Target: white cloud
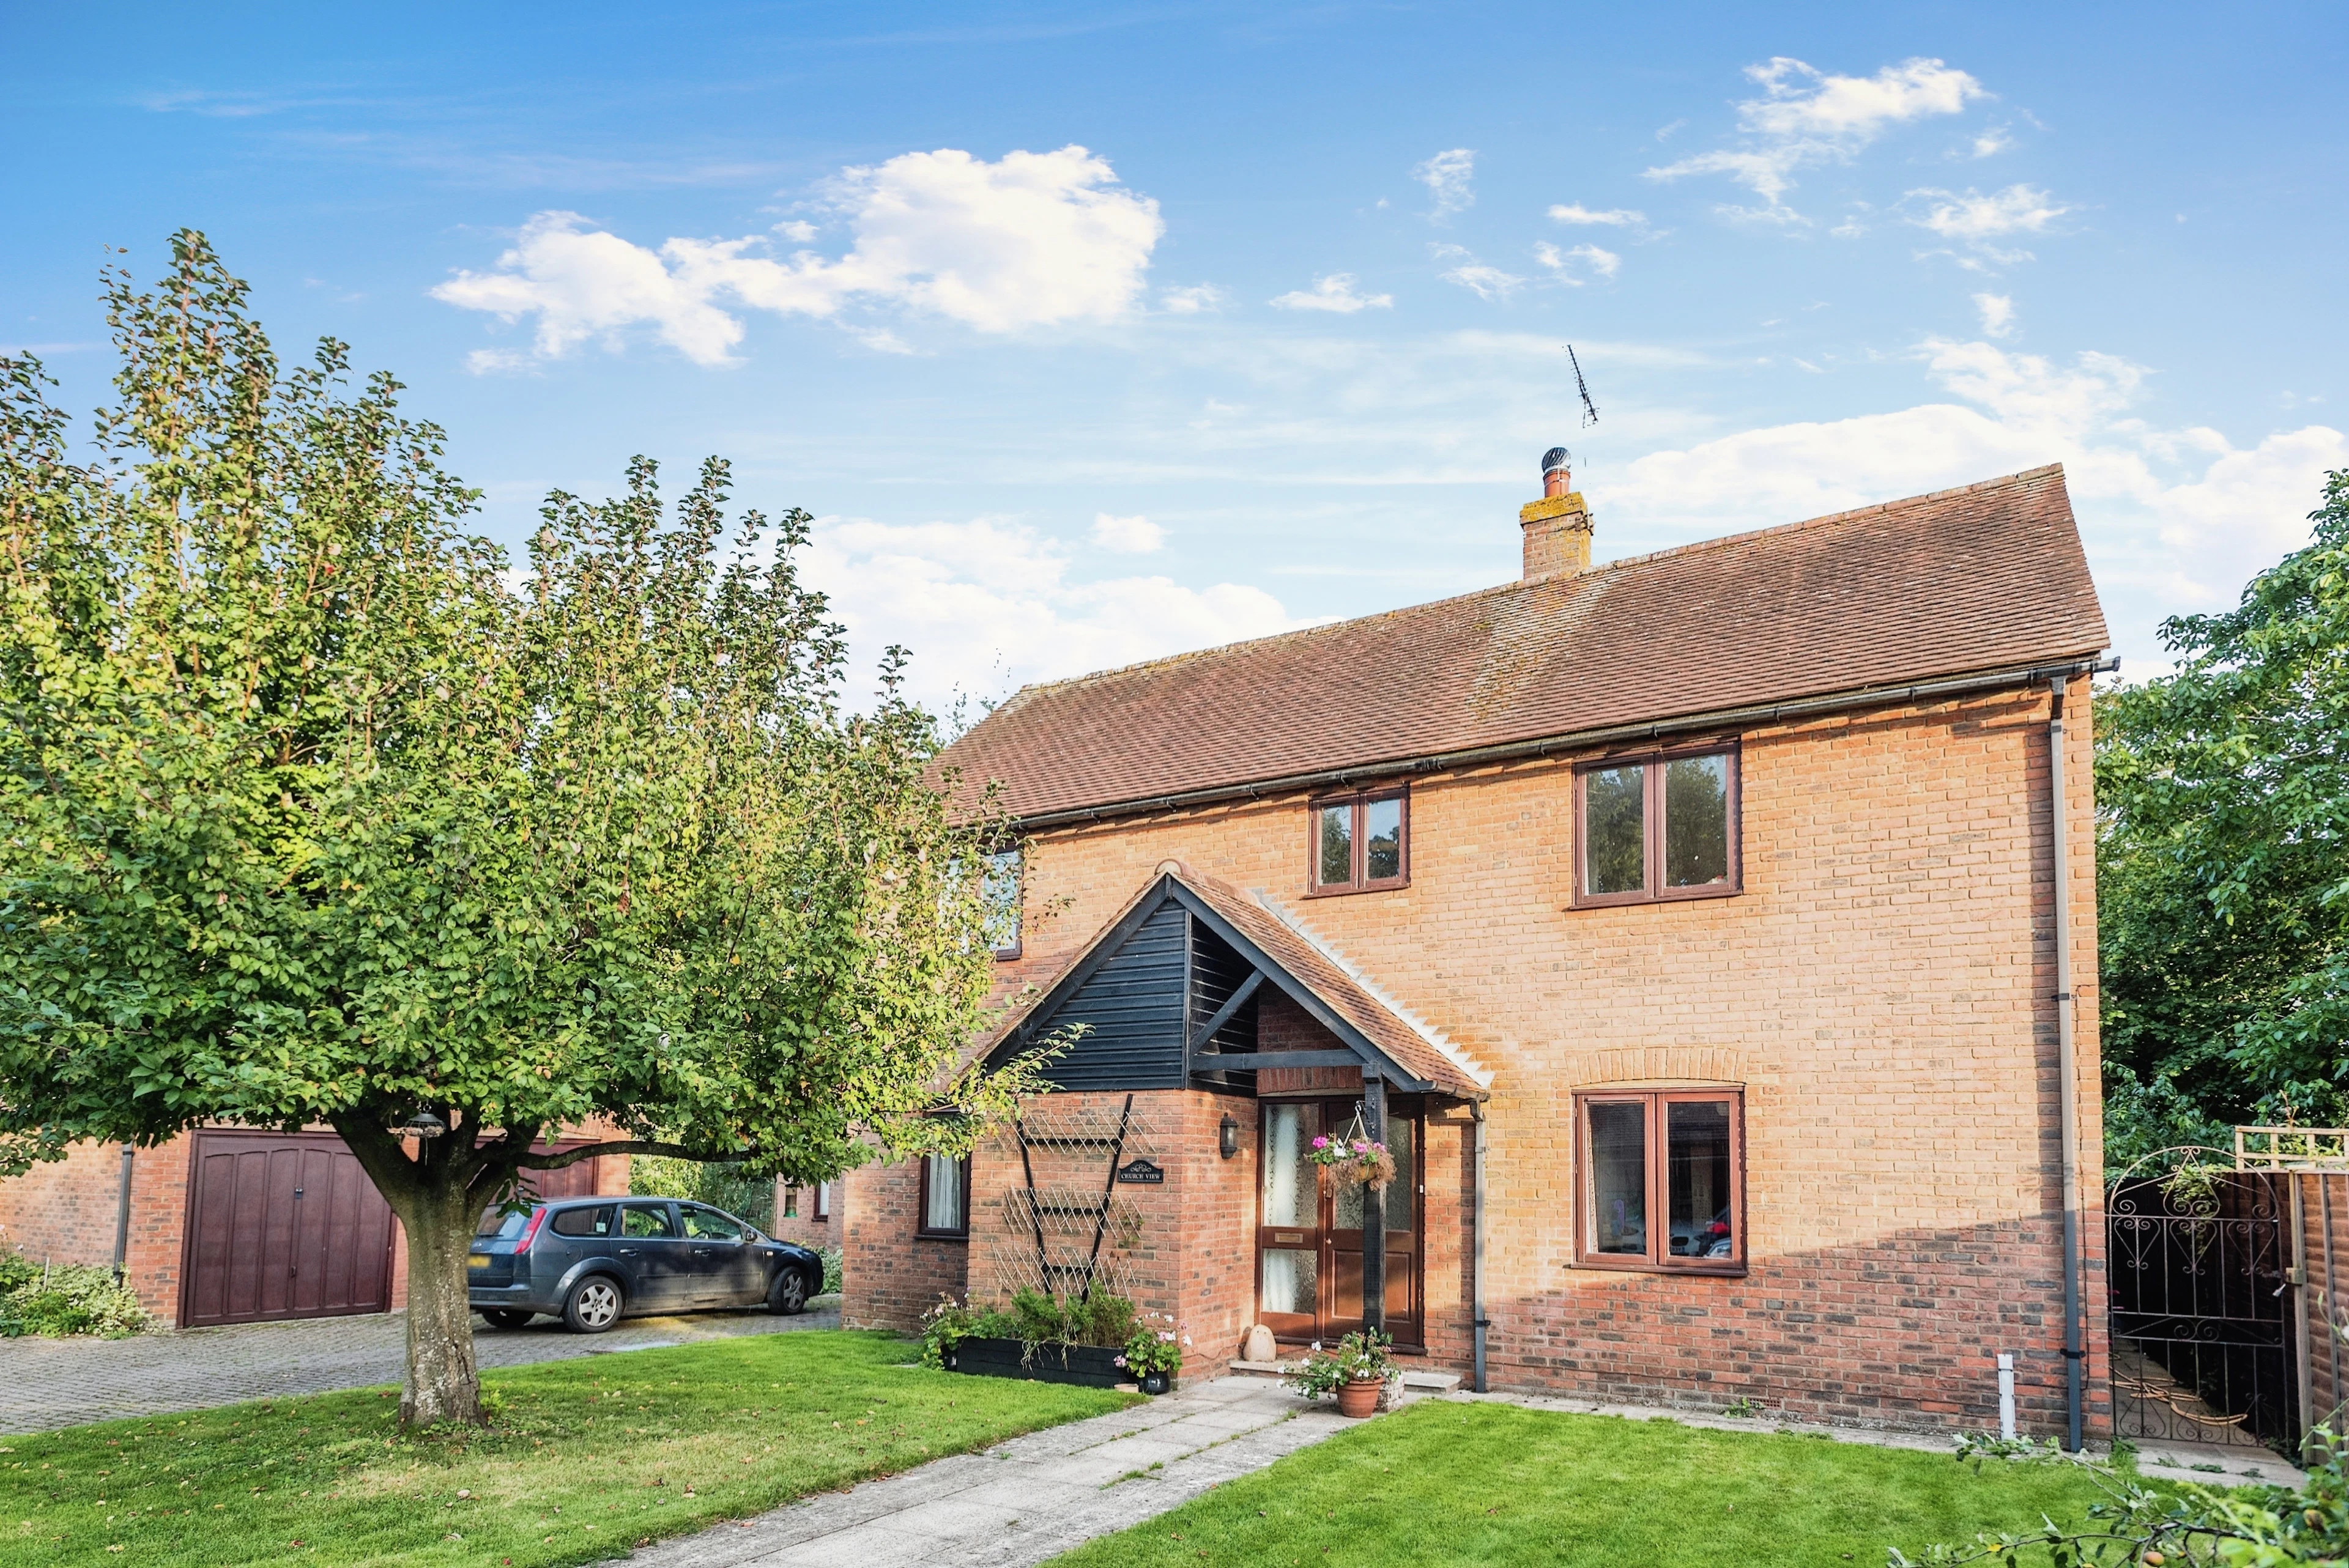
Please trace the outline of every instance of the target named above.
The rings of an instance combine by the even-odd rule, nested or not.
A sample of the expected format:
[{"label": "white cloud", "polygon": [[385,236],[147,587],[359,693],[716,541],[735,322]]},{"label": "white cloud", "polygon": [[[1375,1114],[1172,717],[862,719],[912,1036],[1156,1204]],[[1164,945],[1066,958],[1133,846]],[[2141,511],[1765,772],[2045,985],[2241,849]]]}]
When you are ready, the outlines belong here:
[{"label": "white cloud", "polygon": [[1977,293],[1971,296],[1980,315],[1982,330],[1987,336],[1999,339],[2009,335],[2013,327],[2014,309],[2011,296]]},{"label": "white cloud", "polygon": [[786,221],[774,225],[772,231],[797,243],[812,242],[819,232],[815,224],[802,221]]},{"label": "white cloud", "polygon": [[1341,273],[1317,277],[1312,291],[1292,291],[1276,297],[1269,302],[1277,307],[1294,310],[1319,311],[1350,315],[1366,308],[1391,308],[1393,303],[1392,294],[1365,295],[1356,292],[1354,274]]},{"label": "white cloud", "polygon": [[1119,553],[1138,554],[1154,553],[1163,546],[1164,536],[1164,529],[1143,515],[1122,517],[1103,512],[1097,514],[1092,528],[1092,539],[1096,545]]},{"label": "white cloud", "polygon": [[1485,300],[1504,300],[1526,282],[1525,278],[1483,263],[1471,263],[1448,270],[1439,275],[1443,280],[1471,290]]},{"label": "white cloud", "polygon": [[1429,188],[1435,201],[1430,218],[1439,221],[1475,203],[1472,183],[1475,153],[1470,149],[1454,149],[1438,153],[1413,168],[1413,177]]},{"label": "white cloud", "polygon": [[1971,156],[1976,159],[1987,158],[2010,150],[2017,144],[2005,127],[1993,127],[1980,133],[1973,138],[1971,144]]},{"label": "white cloud", "polygon": [[1592,244],[1579,244],[1564,251],[1546,242],[1537,242],[1533,249],[1537,262],[1557,274],[1556,281],[1573,286],[1580,286],[1586,280],[1573,273],[1572,265],[1577,260],[1586,264],[1591,272],[1603,278],[1612,278],[1620,267],[1620,255]]},{"label": "white cloud", "polygon": [[[1120,188],[1109,163],[1072,145],[1050,153],[1011,152],[994,164],[954,150],[904,154],[876,167],[847,169],[830,187],[830,201],[846,214],[855,242],[837,261],[806,251],[778,261],[759,237],[723,241],[672,238],[656,252],[588,226],[576,212],[539,213],[491,273],[462,272],[431,291],[435,298],[512,320],[535,315],[534,352],[554,358],[592,339],[616,345],[624,328],[641,325],[700,365],[726,364],[742,337],[742,323],[719,304],[830,319],[857,302],[941,315],[985,332],[1004,333],[1067,321],[1112,319],[1129,312],[1142,292],[1151,253],[1164,228],[1155,201]],[[781,231],[793,238],[804,225],[783,224]]]},{"label": "white cloud", "polygon": [[1766,206],[1744,214],[1785,222],[1799,220],[1781,201],[1798,168],[1810,163],[1848,160],[1890,127],[1932,116],[1959,113],[1970,100],[1988,95],[1976,78],[1937,59],[1913,58],[1865,77],[1824,74],[1800,60],[1781,57],[1746,69],[1746,75],[1763,87],[1764,96],[1738,104],[1740,128],[1749,139],[1747,148],[1710,151],[1645,171],[1649,178],[1665,180],[1702,173],[1726,173],[1761,196]]},{"label": "white cloud", "polygon": [[1616,209],[1595,211],[1575,203],[1551,205],[1547,214],[1555,222],[1571,224],[1593,224],[1629,227],[1643,227],[1646,222],[1644,213],[1636,210]]},{"label": "white cloud", "polygon": [[1211,313],[1219,310],[1226,297],[1226,292],[1214,284],[1169,287],[1163,290],[1160,296],[1161,307],[1170,314],[1184,315]]},{"label": "white cloud", "polygon": [[2231,604],[2246,579],[2307,539],[2306,521],[2328,469],[2349,465],[2349,436],[2323,425],[2272,434],[2247,449],[2204,427],[2158,430],[2130,415],[2148,372],[2117,356],[2083,352],[2067,366],[1982,342],[1926,341],[1917,352],[1929,375],[1955,398],[1881,414],[1764,428],[1643,456],[1589,490],[1596,507],[1648,548],[1668,537],[1692,539],[1852,508],[2061,460],[2116,642],[2138,675],[2162,659],[2149,634],[2161,615]]},{"label": "white cloud", "polygon": [[807,580],[828,594],[861,665],[869,667],[893,642],[914,650],[909,683],[916,697],[942,706],[957,691],[994,696],[993,687],[1058,678],[1182,651],[1290,629],[1299,624],[1273,596],[1257,588],[1226,583],[1195,590],[1159,575],[1072,582],[1066,551],[1030,530],[996,518],[900,525],[834,518],[817,521],[802,563]]},{"label": "white cloud", "polygon": [[2044,190],[2020,182],[2002,191],[1983,194],[1970,189],[1962,194],[1930,188],[1907,191],[1903,201],[1924,201],[1925,211],[1909,221],[1947,240],[1981,249],[2002,260],[2027,259],[2028,253],[1997,252],[1988,242],[2019,232],[2044,233],[2054,220],[2072,210]]}]

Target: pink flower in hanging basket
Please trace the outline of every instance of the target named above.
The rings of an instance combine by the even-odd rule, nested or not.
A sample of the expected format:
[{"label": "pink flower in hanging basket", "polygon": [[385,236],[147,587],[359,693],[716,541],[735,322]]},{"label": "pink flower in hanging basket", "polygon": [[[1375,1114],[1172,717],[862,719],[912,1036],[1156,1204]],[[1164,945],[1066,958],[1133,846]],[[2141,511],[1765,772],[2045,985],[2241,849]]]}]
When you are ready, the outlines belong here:
[{"label": "pink flower in hanging basket", "polygon": [[1311,1147],[1318,1150],[1327,1147],[1329,1140],[1326,1136],[1316,1136],[1312,1141]]}]

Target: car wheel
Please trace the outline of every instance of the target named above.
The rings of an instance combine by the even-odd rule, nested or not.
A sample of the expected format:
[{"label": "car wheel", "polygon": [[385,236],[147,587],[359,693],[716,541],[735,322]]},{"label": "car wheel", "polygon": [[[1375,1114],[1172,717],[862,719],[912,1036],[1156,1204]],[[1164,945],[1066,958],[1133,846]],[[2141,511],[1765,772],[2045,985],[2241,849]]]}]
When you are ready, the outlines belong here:
[{"label": "car wheel", "polygon": [[525,1310],[496,1308],[479,1308],[483,1318],[493,1327],[501,1329],[516,1329],[526,1326],[536,1315],[533,1312]]},{"label": "car wheel", "polygon": [[806,1278],[799,1269],[787,1266],[779,1273],[769,1293],[768,1304],[771,1312],[784,1315],[798,1315],[805,1310],[808,1294]]},{"label": "car wheel", "polygon": [[620,1284],[607,1275],[595,1274],[584,1279],[568,1294],[563,1315],[565,1325],[574,1332],[585,1334],[602,1333],[613,1327],[620,1319],[625,1299]]}]

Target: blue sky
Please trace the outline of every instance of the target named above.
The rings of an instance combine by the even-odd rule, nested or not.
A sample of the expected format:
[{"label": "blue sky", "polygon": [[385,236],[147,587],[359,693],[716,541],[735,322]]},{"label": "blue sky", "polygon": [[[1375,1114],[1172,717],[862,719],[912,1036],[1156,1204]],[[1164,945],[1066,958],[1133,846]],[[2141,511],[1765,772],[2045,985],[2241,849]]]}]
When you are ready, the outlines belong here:
[{"label": "blue sky", "polygon": [[[937,699],[1460,592],[1516,574],[1516,505],[1537,494],[1539,452],[1568,444],[1607,558],[2062,461],[2128,669],[2156,668],[2161,616],[2230,603],[2248,575],[2301,541],[2323,469],[2349,465],[2343,312],[2345,15],[2339,6],[1512,5],[36,7],[0,9],[0,346],[36,347],[84,409],[109,370],[95,280],[109,244],[150,277],[176,225],[208,231],[286,350],[331,332],[409,384],[409,407],[450,428],[453,466],[488,491],[481,526],[516,542],[548,487],[605,494],[640,450],[681,484],[704,453],[732,458],[743,502],[820,517],[810,562],[869,660],[885,640],[914,646],[918,689]],[[1562,345],[1573,342],[1601,415],[1583,429]]]}]

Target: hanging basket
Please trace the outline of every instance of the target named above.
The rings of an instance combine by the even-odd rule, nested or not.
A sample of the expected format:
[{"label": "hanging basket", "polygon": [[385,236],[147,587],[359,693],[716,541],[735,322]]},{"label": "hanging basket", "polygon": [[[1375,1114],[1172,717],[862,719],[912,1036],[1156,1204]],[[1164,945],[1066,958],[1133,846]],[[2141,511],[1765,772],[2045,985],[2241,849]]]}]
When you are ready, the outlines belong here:
[{"label": "hanging basket", "polygon": [[1313,1163],[1330,1171],[1333,1179],[1381,1191],[1396,1178],[1397,1167],[1393,1157],[1382,1142],[1370,1138],[1359,1111],[1350,1128],[1335,1137],[1316,1136],[1307,1156]]}]

